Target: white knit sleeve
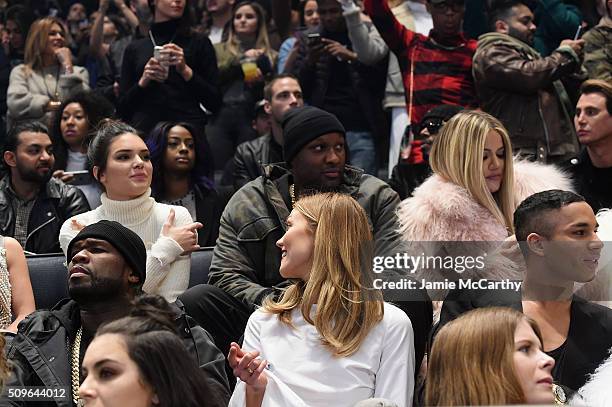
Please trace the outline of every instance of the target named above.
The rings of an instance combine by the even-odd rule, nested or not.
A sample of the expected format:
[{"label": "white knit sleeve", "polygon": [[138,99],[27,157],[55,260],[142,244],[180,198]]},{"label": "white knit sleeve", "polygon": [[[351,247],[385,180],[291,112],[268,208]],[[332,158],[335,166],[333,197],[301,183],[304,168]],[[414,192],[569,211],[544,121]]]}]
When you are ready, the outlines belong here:
[{"label": "white knit sleeve", "polygon": [[[190,273],[190,255],[180,255],[183,251],[180,245],[171,238],[160,235],[147,254],[146,279],[142,289],[147,293],[160,295],[170,302],[175,301],[177,297],[187,289],[189,283]],[[194,222],[186,208],[174,206],[175,212],[175,226],[182,226]]]}]

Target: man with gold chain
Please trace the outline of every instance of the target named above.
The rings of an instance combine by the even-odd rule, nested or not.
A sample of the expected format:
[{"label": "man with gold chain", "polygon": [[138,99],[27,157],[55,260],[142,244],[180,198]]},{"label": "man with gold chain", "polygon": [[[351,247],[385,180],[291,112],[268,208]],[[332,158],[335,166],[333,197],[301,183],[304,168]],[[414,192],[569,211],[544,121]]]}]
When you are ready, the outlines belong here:
[{"label": "man with gold chain", "polygon": [[[27,401],[20,400],[11,396],[11,389],[34,386],[44,388],[57,396],[54,400],[41,401],[35,405],[65,407],[83,405],[78,396],[78,390],[81,380],[81,364],[86,350],[100,325],[129,315],[132,309],[133,300],[142,293],[141,289],[146,277],[146,249],[141,239],[133,232],[117,222],[104,220],[87,226],[70,242],[67,252],[69,298],[61,301],[51,310],[39,310],[31,314],[19,325],[18,332],[7,351],[7,355],[13,366],[11,376],[7,382],[0,404],[13,406],[28,405]],[[207,333],[180,309],[181,304],[177,302],[175,320],[178,334],[203,371],[209,376],[217,394],[229,401],[229,385],[224,369],[224,357],[215,346]]]},{"label": "man with gold chain", "polygon": [[[363,207],[371,223],[375,255],[392,256],[403,250],[398,232],[395,210],[400,201],[397,194],[385,183],[377,178],[363,173],[361,169],[347,165],[348,151],[345,142],[345,129],[335,116],[318,108],[307,106],[288,110],[282,119],[284,165],[266,165],[264,175],[248,183],[235,193],[226,207],[221,219],[220,232],[214,252],[209,274],[209,283],[190,288],[180,297],[187,311],[213,336],[218,347],[227,354],[231,341],[237,342],[243,333],[248,317],[267,295],[279,296],[288,282],[279,273],[281,250],[275,245],[286,230],[286,222],[294,203],[301,195],[324,191],[334,191],[349,194]],[[421,360],[432,319],[431,303],[424,291],[414,290],[401,299],[405,306],[397,302],[410,318],[414,329],[416,357]]]}]

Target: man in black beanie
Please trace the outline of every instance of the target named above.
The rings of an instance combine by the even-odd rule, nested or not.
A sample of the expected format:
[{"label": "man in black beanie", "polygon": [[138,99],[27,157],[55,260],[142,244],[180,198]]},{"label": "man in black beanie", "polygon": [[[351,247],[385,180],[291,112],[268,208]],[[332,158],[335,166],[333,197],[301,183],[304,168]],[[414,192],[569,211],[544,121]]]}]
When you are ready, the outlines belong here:
[{"label": "man in black beanie", "polygon": [[[103,220],[83,228],[69,244],[67,252],[69,299],[62,300],[52,309],[35,311],[19,324],[18,331],[7,352],[13,368],[0,402],[4,405],[28,405],[25,401],[10,397],[9,389],[18,386],[43,386],[47,388],[65,390],[65,397],[36,405],[47,406],[70,406],[76,403],[78,388],[75,379],[82,383],[83,377],[77,375],[86,350],[100,325],[129,315],[137,309],[134,303],[137,298],[148,303],[164,303],[163,298],[154,296],[139,297],[142,293],[141,289],[146,277],[146,250],[143,242],[134,232],[114,221]],[[221,399],[229,400],[229,383],[224,369],[225,358],[215,346],[207,332],[199,326],[180,308],[182,303],[172,305],[178,334],[201,368],[211,380],[211,384]]]},{"label": "man in black beanie", "polygon": [[[275,244],[286,231],[286,222],[295,202],[301,195],[319,191],[335,191],[352,195],[364,209],[372,226],[376,256],[392,256],[403,251],[397,230],[395,210],[400,201],[397,195],[387,184],[357,168],[346,165],[347,152],[342,124],[331,114],[317,108],[307,106],[288,110],[282,121],[284,141],[283,149],[287,168],[276,165],[266,165],[264,175],[248,183],[233,195],[224,211],[209,273],[209,283],[190,288],[180,297],[188,313],[212,334],[218,347],[227,354],[231,341],[237,342],[243,333],[249,316],[265,297],[271,294],[278,297],[289,283],[279,273],[281,251]],[[432,322],[431,303],[424,291],[409,291],[402,300],[406,300],[404,311],[409,315],[414,329],[417,369],[423,355],[426,338]]]},{"label": "man in black beanie", "polygon": [[343,182],[343,173],[347,158],[344,127],[334,115],[312,106],[306,106],[288,111],[283,118],[282,125],[284,138],[283,151],[284,159],[301,189],[311,189],[316,191],[336,189]]}]

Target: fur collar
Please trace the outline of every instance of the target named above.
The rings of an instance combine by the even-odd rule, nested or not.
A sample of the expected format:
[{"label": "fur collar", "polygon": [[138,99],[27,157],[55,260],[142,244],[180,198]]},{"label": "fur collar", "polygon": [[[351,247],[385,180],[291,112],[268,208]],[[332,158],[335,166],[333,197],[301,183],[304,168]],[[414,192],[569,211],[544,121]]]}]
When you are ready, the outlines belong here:
[{"label": "fur collar", "polygon": [[609,356],[595,371],[590,377],[589,381],[580,389],[572,400],[570,400],[570,405],[579,406],[604,407],[608,406],[612,397],[612,390],[610,386],[612,382],[612,356]]},{"label": "fur collar", "polygon": [[[413,192],[413,196],[403,201],[398,208],[400,232],[405,240],[410,241],[503,241],[508,235],[506,227],[498,222],[488,210],[474,201],[470,193],[464,188],[445,180],[435,173]],[[570,178],[554,166],[515,160],[514,165],[515,187],[515,205],[534,193],[550,189],[573,190]]]}]

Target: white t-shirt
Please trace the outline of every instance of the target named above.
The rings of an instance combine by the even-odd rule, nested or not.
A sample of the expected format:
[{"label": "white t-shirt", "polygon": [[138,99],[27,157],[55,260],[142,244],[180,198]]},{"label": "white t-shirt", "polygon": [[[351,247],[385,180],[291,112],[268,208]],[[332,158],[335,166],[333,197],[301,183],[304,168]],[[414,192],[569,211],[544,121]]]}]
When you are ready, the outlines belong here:
[{"label": "white t-shirt", "polygon": [[[268,359],[270,370],[266,370],[269,379],[262,406],[352,407],[356,402],[373,397],[384,398],[395,402],[401,407],[412,406],[414,379],[414,335],[410,320],[406,314],[394,305],[384,303],[384,319],[372,329],[357,352],[348,357],[336,358],[320,343],[320,336],[315,327],[304,320],[299,310],[292,311],[292,319],[295,329],[279,321],[278,316],[258,310],[250,316],[245,332],[243,349],[247,351],[258,350],[262,359]],[[229,406],[244,406],[245,383],[238,381]]]}]

